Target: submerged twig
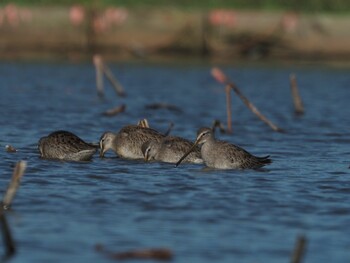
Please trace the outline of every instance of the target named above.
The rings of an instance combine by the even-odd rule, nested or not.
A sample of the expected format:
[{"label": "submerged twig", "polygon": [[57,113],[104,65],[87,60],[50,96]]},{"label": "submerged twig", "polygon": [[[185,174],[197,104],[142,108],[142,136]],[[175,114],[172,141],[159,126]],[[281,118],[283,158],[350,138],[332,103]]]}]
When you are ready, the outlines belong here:
[{"label": "submerged twig", "polygon": [[304,114],[304,108],[301,97],[299,93],[296,77],[296,75],[295,74],[291,74],[290,77],[290,86],[292,94],[295,111],[295,114],[300,115]]},{"label": "submerged twig", "polygon": [[19,161],[16,165],[14,169],[11,181],[5,193],[2,203],[3,208],[5,209],[9,208],[15,195],[17,190],[19,186],[20,180],[23,175],[27,165],[26,161]]},{"label": "submerged twig", "polygon": [[126,105],[124,104],[121,105],[115,108],[108,110],[104,112],[103,111],[103,115],[108,116],[114,116],[125,111],[126,107]]},{"label": "submerged twig", "polygon": [[236,85],[236,84],[229,80],[223,72],[218,68],[213,68],[211,72],[213,77],[219,82],[228,86],[233,90],[249,109],[271,128],[275,131],[282,132],[283,130],[274,124],[268,119],[256,108],[254,104],[249,101],[248,98],[243,95],[243,94]]},{"label": "submerged twig", "polygon": [[106,254],[109,258],[117,260],[138,259],[145,259],[160,260],[164,261],[173,259],[173,255],[172,251],[166,248],[154,248],[146,249],[134,250],[123,252],[116,252],[118,253],[113,252],[105,251],[102,245],[96,245],[96,247],[95,247],[97,251]]},{"label": "submerged twig", "polygon": [[305,253],[305,249],[307,240],[306,240],[305,236],[299,236],[295,245],[291,260],[291,263],[299,263],[301,262],[303,257]]}]

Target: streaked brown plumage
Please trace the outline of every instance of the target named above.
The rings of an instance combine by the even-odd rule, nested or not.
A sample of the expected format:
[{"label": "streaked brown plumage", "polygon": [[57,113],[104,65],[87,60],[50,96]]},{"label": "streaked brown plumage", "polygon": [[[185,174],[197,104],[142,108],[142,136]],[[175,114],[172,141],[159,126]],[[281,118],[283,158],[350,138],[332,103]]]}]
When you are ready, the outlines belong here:
[{"label": "streaked brown plumage", "polygon": [[[201,155],[205,164],[209,167],[219,169],[257,169],[271,163],[272,162],[269,156],[261,157],[257,157],[251,154],[242,148],[224,141],[220,141],[215,139],[212,129],[208,128],[200,128],[197,133],[197,137],[196,141],[194,145],[202,144],[201,151]],[[176,166],[178,166],[189,151],[180,159]]]},{"label": "streaked brown plumage", "polygon": [[138,126],[139,125],[129,125],[124,127],[117,133],[110,132],[106,132],[101,136],[100,141],[100,157],[103,157],[106,152],[110,149],[114,151],[119,157],[130,159],[143,159],[143,154],[141,150],[142,145],[147,141],[152,140],[160,140],[165,136],[154,129]]},{"label": "streaked brown plumage", "polygon": [[[149,141],[143,144],[142,149],[144,156],[146,161],[153,160],[170,163],[176,163],[193,145],[193,143],[186,139],[180,137],[174,136],[167,136],[160,140],[161,141],[153,140]],[[200,148],[198,147],[192,151],[184,160],[185,162],[192,163],[198,163],[196,164],[203,163],[200,154]]]},{"label": "streaked brown plumage", "polygon": [[47,136],[40,139],[38,143],[38,147],[41,157],[47,159],[56,159],[70,161],[87,161],[91,159],[93,155],[97,150],[98,147],[84,141],[74,134],[70,132],[66,131],[55,131]]}]

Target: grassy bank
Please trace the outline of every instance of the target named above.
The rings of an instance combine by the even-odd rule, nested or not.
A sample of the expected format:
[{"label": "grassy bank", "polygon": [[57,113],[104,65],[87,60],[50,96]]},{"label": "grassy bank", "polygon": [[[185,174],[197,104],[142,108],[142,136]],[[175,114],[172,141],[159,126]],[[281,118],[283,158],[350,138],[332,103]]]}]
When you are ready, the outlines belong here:
[{"label": "grassy bank", "polygon": [[[100,7],[111,6],[121,6],[133,8],[139,8],[148,7],[152,8],[161,7],[174,7],[182,9],[187,9],[204,10],[216,8],[248,9],[261,10],[289,10],[310,13],[318,12],[329,13],[350,13],[350,0],[266,0],[203,0],[199,1],[179,0],[175,1],[171,0],[102,0],[98,1],[94,0],[75,0],[74,3],[89,6],[96,6]],[[61,0],[57,1],[53,0],[3,0],[0,5],[5,5],[11,3],[20,5],[45,6],[68,6],[72,5],[72,1],[68,0]]]}]

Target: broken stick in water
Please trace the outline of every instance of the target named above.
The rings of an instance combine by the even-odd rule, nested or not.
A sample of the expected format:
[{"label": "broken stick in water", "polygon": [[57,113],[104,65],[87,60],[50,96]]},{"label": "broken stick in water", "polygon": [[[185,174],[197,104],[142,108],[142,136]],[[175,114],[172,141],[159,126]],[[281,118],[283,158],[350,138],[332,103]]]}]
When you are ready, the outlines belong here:
[{"label": "broken stick in water", "polygon": [[14,254],[15,252],[16,251],[14,242],[12,236],[3,207],[3,205],[0,209],[0,218],[1,230],[3,239],[3,243],[4,243],[6,248],[5,255],[7,257],[8,257]]},{"label": "broken stick in water", "polygon": [[160,260],[164,261],[167,260],[171,260],[173,259],[173,255],[172,251],[166,248],[155,248],[145,249],[133,250],[122,252],[114,252],[106,251],[102,245],[99,244],[95,246],[95,248],[98,252],[101,252],[108,256],[109,258],[117,260],[138,259],[145,259]]},{"label": "broken stick in water", "polygon": [[93,58],[93,63],[95,67],[96,75],[96,85],[97,91],[99,96],[102,97],[104,96],[104,92],[103,77],[103,64],[102,59],[100,55],[94,55]]},{"label": "broken stick in water", "polygon": [[306,243],[306,239],[305,236],[299,236],[295,245],[291,260],[291,263],[299,263],[301,262],[305,252]]},{"label": "broken stick in water", "polygon": [[3,238],[3,241],[6,247],[6,249],[5,256],[8,257],[14,254],[16,250],[15,246],[9,226],[7,220],[5,213],[5,209],[7,209],[10,205],[14,197],[19,185],[21,177],[23,176],[24,171],[26,167],[26,163],[25,161],[21,161],[16,164],[12,177],[11,181],[5,194],[0,208],[0,218],[1,230]]},{"label": "broken stick in water", "polygon": [[114,116],[125,111],[126,107],[125,104],[123,104],[115,108],[108,110],[104,112],[103,111],[103,115],[108,116]]},{"label": "broken stick in water", "polygon": [[105,74],[107,78],[110,82],[119,96],[125,96],[125,94],[124,90],[122,86],[115,77],[109,67],[104,63],[102,58],[101,56],[97,54],[93,56],[93,62],[95,66],[96,74],[96,81],[97,91],[100,97],[104,96],[103,74]]},{"label": "broken stick in water", "polygon": [[119,96],[125,96],[125,93],[123,88],[119,81],[117,80],[108,66],[102,61],[103,70],[107,78],[110,82],[114,88],[116,92]]},{"label": "broken stick in water", "polygon": [[272,129],[275,131],[282,132],[283,130],[275,125],[262,114],[260,112],[255,106],[255,105],[248,100],[242,93],[234,83],[228,79],[224,73],[218,68],[213,68],[211,72],[212,76],[219,82],[228,86],[236,93],[248,108]]},{"label": "broken stick in water", "polygon": [[26,161],[19,161],[15,166],[11,181],[6,191],[2,202],[2,206],[4,209],[8,209],[10,206],[14,197],[19,186],[20,181],[23,175],[27,165]]},{"label": "broken stick in water", "polygon": [[300,115],[304,114],[304,108],[301,97],[299,93],[296,77],[296,75],[295,74],[291,74],[290,77],[290,86],[292,94],[295,110],[295,114]]}]

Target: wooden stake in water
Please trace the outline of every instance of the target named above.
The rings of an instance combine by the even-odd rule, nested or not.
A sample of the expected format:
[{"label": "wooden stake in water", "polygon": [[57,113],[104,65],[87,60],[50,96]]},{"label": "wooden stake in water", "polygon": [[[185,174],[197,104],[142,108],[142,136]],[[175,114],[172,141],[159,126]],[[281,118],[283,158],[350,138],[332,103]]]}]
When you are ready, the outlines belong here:
[{"label": "wooden stake in water", "polygon": [[13,240],[11,232],[6,218],[5,211],[10,205],[14,197],[19,185],[21,177],[23,176],[26,167],[26,163],[25,161],[21,161],[16,164],[12,177],[11,181],[5,194],[2,203],[0,207],[0,219],[1,229],[3,240],[4,243],[6,247],[6,251],[5,254],[7,257],[13,255],[16,251],[15,244]]},{"label": "wooden stake in water", "polygon": [[291,260],[291,263],[299,263],[301,262],[305,252],[306,242],[307,242],[305,237],[303,236],[299,236],[295,245]]},{"label": "wooden stake in water", "polygon": [[93,58],[93,62],[95,67],[96,73],[96,85],[97,91],[99,96],[102,97],[104,96],[104,92],[103,77],[103,64],[102,59],[100,55],[94,55]]},{"label": "wooden stake in water", "polygon": [[20,181],[23,175],[27,165],[26,161],[19,161],[16,165],[13,173],[11,181],[5,193],[2,203],[3,208],[5,209],[9,208],[15,195],[20,183]]},{"label": "wooden stake in water", "polygon": [[220,83],[224,84],[230,87],[240,98],[248,108],[272,129],[275,131],[282,132],[283,130],[274,124],[261,113],[260,112],[255,106],[255,105],[248,100],[233,82],[229,80],[223,72],[218,68],[213,68],[211,72],[213,77]]},{"label": "wooden stake in water", "polygon": [[304,114],[304,108],[301,97],[299,93],[296,77],[296,75],[295,74],[291,74],[290,77],[290,86],[292,94],[295,110],[295,114],[300,115]]},{"label": "wooden stake in water", "polygon": [[113,74],[109,67],[104,63],[102,57],[99,55],[94,55],[93,58],[93,62],[95,66],[96,72],[96,81],[97,91],[99,95],[99,96],[104,97],[104,93],[103,74],[105,74],[107,78],[110,82],[119,96],[125,96],[125,93],[123,87]]},{"label": "wooden stake in water", "polygon": [[3,205],[0,209],[0,217],[1,231],[3,239],[3,242],[6,248],[5,254],[6,256],[10,256],[14,254],[16,251],[15,244],[13,240],[12,236],[3,207]]}]

